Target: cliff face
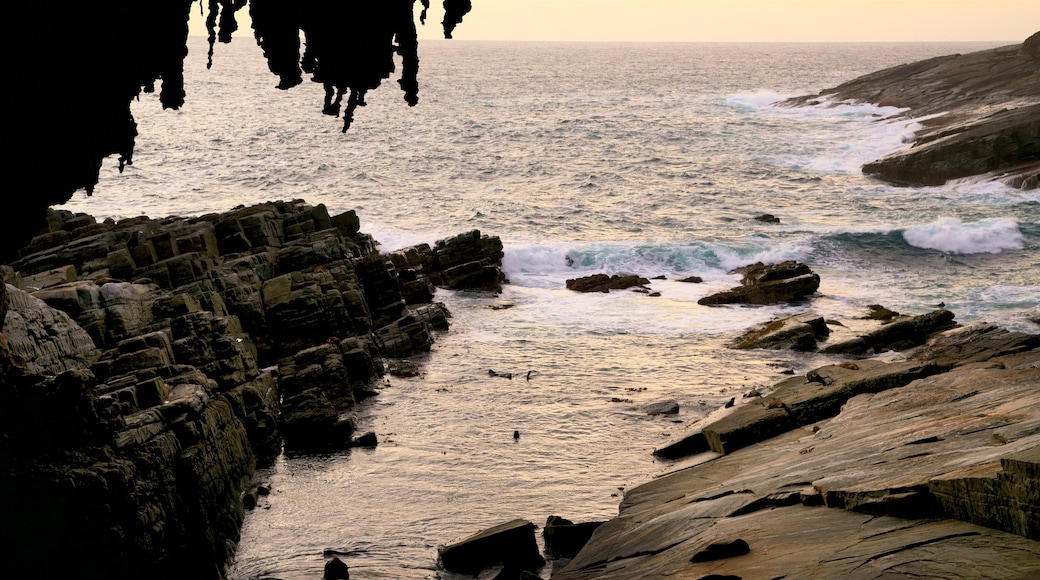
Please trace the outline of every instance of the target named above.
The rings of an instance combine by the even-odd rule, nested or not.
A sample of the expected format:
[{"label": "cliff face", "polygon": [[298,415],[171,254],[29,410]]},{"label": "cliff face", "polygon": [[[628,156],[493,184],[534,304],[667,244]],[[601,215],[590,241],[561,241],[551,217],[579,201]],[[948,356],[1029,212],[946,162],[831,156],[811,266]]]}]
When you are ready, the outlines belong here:
[{"label": "cliff face", "polygon": [[354,403],[375,393],[373,384],[383,373],[383,357],[404,357],[430,349],[435,329],[447,329],[447,311],[433,300],[435,286],[496,291],[502,282],[500,240],[474,232],[380,256],[351,211],[331,217],[325,208],[297,201],[269,203],[196,218],[132,219],[98,224],[91,216],[51,212],[51,230],[37,237],[10,266],[0,266],[0,362],[0,534],[7,551],[0,564],[0,577],[37,577],[58,550],[75,565],[78,575],[95,578],[219,578],[234,549],[243,515],[243,493],[256,465],[271,461],[284,445],[302,452],[338,449],[355,443]]},{"label": "cliff face", "polygon": [[825,97],[829,100],[851,100],[910,109],[903,115],[915,117],[935,116],[925,120],[912,148],[864,165],[863,172],[899,185],[940,185],[951,179],[988,174],[1014,187],[1030,189],[1037,187],[1040,173],[1040,32],[1020,44],[967,54],[945,56],[899,66],[869,74],[812,96],[791,99],[785,103],[794,106],[817,103]]}]

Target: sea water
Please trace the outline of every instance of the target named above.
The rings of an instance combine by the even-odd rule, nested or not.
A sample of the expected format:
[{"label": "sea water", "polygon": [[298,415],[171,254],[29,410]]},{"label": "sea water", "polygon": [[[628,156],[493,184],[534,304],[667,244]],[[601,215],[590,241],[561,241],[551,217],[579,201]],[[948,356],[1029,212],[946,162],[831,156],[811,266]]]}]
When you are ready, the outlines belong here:
[{"label": "sea water", "polygon": [[[688,433],[692,424],[730,399],[832,360],[820,355],[729,350],[724,344],[755,323],[810,310],[855,328],[874,302],[907,314],[923,314],[942,302],[964,323],[984,320],[1035,333],[1040,286],[1040,194],[971,179],[939,187],[897,188],[861,175],[861,164],[908,146],[920,120],[865,103],[838,103],[802,108],[776,107],[783,98],[818,92],[874,70],[939,55],[983,49],[996,44],[675,44],[422,42],[419,106],[407,108],[393,80],[371,93],[348,133],[340,134],[341,120],[320,115],[323,91],[313,83],[281,92],[249,37],[218,47],[213,70],[205,70],[205,39],[192,38],[185,66],[188,100],[180,111],[162,111],[155,95],[145,95],[132,107],[141,132],[133,165],[120,175],[109,158],[92,199],[79,194],[65,208],[105,217],[197,215],[270,200],[301,198],[335,212],[357,209],[363,229],[389,250],[476,229],[504,240],[507,283],[501,295],[437,292],[454,316],[430,353],[417,357],[420,377],[387,377],[378,396],[358,406],[360,429],[377,433],[379,447],[326,455],[283,456],[257,476],[273,490],[246,518],[231,578],[318,578],[326,559],[336,554],[350,566],[352,578],[427,578],[451,576],[436,570],[436,546],[519,516],[541,525],[550,513],[579,521],[611,518],[625,490],[678,467],[652,457],[652,451]],[[823,278],[818,296],[808,303],[754,308],[698,306],[697,298],[736,285],[735,266],[790,259],[806,262]],[[659,298],[638,293],[578,294],[565,289],[565,280],[598,272],[665,276],[650,285]],[[648,404],[678,402],[679,415],[649,416]],[[752,220],[762,212],[776,215],[779,224]],[[689,275],[703,278],[701,285],[677,281]]]}]

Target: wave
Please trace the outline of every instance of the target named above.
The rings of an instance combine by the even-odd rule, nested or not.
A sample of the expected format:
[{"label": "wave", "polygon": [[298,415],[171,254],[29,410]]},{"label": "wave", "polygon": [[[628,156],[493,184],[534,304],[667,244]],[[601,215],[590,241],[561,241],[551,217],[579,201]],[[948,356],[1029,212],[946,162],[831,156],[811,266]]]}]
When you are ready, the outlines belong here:
[{"label": "wave", "polygon": [[1017,220],[1013,218],[994,218],[966,223],[957,218],[943,217],[931,223],[908,228],[902,232],[903,237],[909,245],[920,248],[937,250],[945,253],[956,254],[999,253],[1005,250],[1020,250],[1024,248],[1025,241]]},{"label": "wave", "polygon": [[822,235],[822,239],[834,241],[849,249],[899,253],[911,250],[936,250],[948,254],[994,254],[1009,250],[1025,250],[1027,236],[1040,235],[1040,224],[1020,223],[1017,219],[1009,217],[988,218],[973,222],[965,222],[955,217],[941,217],[929,223],[904,227],[882,227],[857,229],[839,228]]},{"label": "wave", "polygon": [[675,278],[696,275],[708,280],[728,280],[728,272],[734,268],[756,262],[772,263],[787,260],[806,260],[812,249],[811,239],[806,238],[778,241],[760,235],[726,242],[705,241],[646,243],[612,242],[577,245],[565,243],[506,246],[503,268],[508,278],[515,284],[538,287],[559,286],[566,279],[598,273],[615,274],[636,274],[648,277],[663,275]]}]

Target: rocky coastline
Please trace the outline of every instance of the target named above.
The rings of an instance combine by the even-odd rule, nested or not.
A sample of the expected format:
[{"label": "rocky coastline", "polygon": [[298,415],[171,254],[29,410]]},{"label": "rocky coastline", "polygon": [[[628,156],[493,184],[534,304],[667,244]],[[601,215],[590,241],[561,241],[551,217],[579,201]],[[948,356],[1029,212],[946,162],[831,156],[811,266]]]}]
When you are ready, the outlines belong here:
[{"label": "rocky coastline", "polygon": [[[988,323],[957,324],[955,313],[942,307],[918,316],[905,316],[874,304],[859,320],[827,320],[811,311],[771,321],[732,340],[730,348],[810,351],[833,356],[833,363],[751,391],[686,427],[689,434],[655,450],[654,455],[673,464],[669,473],[625,492],[617,517],[605,522],[575,523],[550,515],[542,532],[554,579],[679,577],[706,580],[753,578],[872,578],[914,575],[948,578],[1031,578],[1040,572],[1040,334],[1010,331]],[[492,569],[501,577],[532,577],[543,565],[533,553],[535,524],[515,519],[441,548],[441,565],[466,574]],[[820,280],[805,264],[786,262],[772,265],[754,264],[731,272],[742,276],[742,286],[707,297],[701,305],[795,303],[811,306],[816,289],[805,291],[804,280]],[[731,301],[734,295],[756,298]]]},{"label": "rocky coastline", "polygon": [[780,382],[767,391],[751,393],[734,406],[718,410],[691,427],[689,436],[657,450],[654,454],[677,461],[673,472],[626,492],[617,517],[599,526],[581,551],[554,579],[659,577],[710,578],[872,578],[915,575],[948,578],[1031,578],[1040,572],[1040,335],[1008,331],[989,324],[955,325],[953,313],[941,310],[921,316],[903,318],[866,334],[867,340],[886,338],[867,354],[841,356],[844,360]]},{"label": "rocky coastline", "polygon": [[908,109],[899,116],[920,121],[922,128],[916,132],[912,147],[866,164],[863,168],[864,173],[898,185],[917,186],[941,185],[951,180],[979,176],[1022,189],[1040,188],[1040,36],[1038,32],[1019,44],[966,54],[955,54],[902,65],[868,74],[814,95],[798,97],[784,101],[783,106],[800,106],[851,101]]},{"label": "rocky coastline", "polygon": [[382,254],[353,211],[331,216],[325,208],[298,201],[269,203],[191,218],[137,218],[99,223],[92,216],[49,210],[48,225],[10,264],[0,267],[0,493],[3,541],[8,555],[0,565],[3,577],[39,577],[56,552],[74,565],[77,576],[113,578],[221,578],[237,542],[251,475],[285,448],[308,452],[379,443],[376,434],[355,435],[354,402],[377,394],[386,361],[429,350],[436,330],[447,328],[450,312],[433,300],[435,287],[496,292],[503,282],[501,240],[475,232]]}]

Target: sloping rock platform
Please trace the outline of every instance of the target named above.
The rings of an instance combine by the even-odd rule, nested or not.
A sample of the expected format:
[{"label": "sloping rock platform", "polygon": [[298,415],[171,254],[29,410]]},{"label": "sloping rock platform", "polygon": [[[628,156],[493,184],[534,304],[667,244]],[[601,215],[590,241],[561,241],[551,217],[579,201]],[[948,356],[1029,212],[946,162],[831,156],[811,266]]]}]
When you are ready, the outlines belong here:
[{"label": "sloping rock platform", "polygon": [[1013,187],[1033,190],[1040,185],[1040,36],[1039,31],[1020,44],[971,53],[938,57],[874,72],[812,96],[790,99],[784,104],[797,106],[827,101],[852,100],[909,109],[907,116],[928,117],[916,135],[913,147],[864,165],[863,172],[899,185],[941,185],[951,179],[988,174]]},{"label": "sloping rock platform", "polygon": [[875,578],[895,576],[958,578],[1032,578],[1040,571],[1040,349],[1035,337],[977,325],[939,333],[900,364],[866,360],[826,367],[781,384],[760,403],[746,403],[704,426],[701,443],[683,442],[695,464],[626,492],[618,517],[600,526],[582,551],[554,579],[662,577],[698,578]]}]

